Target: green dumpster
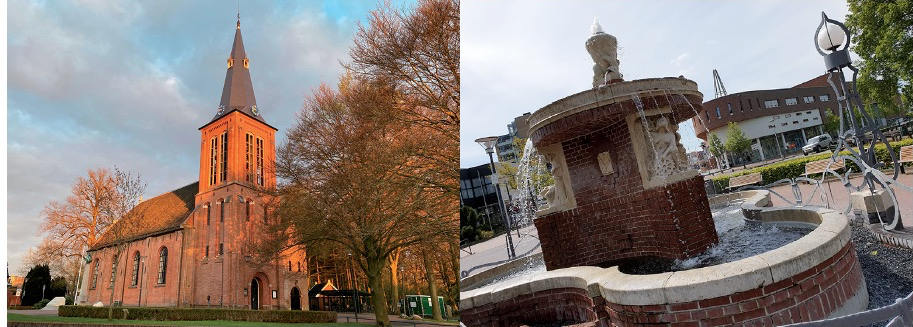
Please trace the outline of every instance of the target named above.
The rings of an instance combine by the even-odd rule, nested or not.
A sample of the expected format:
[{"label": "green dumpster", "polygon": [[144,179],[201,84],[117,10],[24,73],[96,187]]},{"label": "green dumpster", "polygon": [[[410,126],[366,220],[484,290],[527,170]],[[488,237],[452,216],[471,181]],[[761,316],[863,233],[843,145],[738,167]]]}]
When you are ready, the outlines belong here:
[{"label": "green dumpster", "polygon": [[[419,315],[423,317],[432,317],[431,297],[427,295],[406,295],[405,300],[405,312],[408,316]],[[442,315],[445,316],[446,312],[444,308],[444,301],[442,296],[438,296],[438,302]]]}]

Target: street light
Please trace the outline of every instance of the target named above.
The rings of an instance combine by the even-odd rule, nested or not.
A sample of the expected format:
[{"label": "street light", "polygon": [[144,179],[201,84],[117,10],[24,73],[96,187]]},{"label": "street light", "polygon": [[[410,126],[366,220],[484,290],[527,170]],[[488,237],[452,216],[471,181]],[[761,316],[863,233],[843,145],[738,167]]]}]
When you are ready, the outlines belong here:
[{"label": "street light", "polygon": [[[851,35],[843,23],[829,18],[822,12],[821,21],[815,33],[815,41],[816,49],[823,59],[829,75],[827,80],[837,97],[840,121],[840,129],[838,147],[834,151],[834,159],[852,159],[864,173],[863,178],[870,191],[874,193],[875,184],[883,185],[888,193],[892,193],[890,188],[886,187],[888,182],[897,180],[900,170],[896,155],[878,126],[865,109],[856,86],[858,70],[852,63],[849,53]],[[871,171],[883,168],[884,164],[875,158],[875,143],[884,143],[893,163],[894,171],[893,177],[888,177],[884,174],[874,175]],[[885,230],[903,229],[899,218],[896,200],[894,200],[895,215],[893,221],[887,224],[882,221]],[[854,139],[858,151],[851,150],[849,155],[842,155],[838,158],[842,145],[848,148],[847,139]],[[851,83],[848,83],[843,71],[845,67],[853,72]],[[851,122],[848,127],[844,120],[846,114]],[[856,110],[861,117],[856,117]],[[868,134],[873,138],[870,142]],[[834,81],[834,76],[840,80]]]},{"label": "street light", "polygon": [[[506,212],[500,193],[500,189],[496,178],[495,181],[496,194],[499,205],[499,210],[507,228],[506,235],[506,239],[508,250],[508,260],[516,256],[511,236],[510,234],[511,228],[510,220],[506,216]],[[493,136],[476,139],[475,142],[481,145],[489,156],[492,175],[496,175],[496,170],[493,161],[494,144],[495,145],[499,137]]]}]

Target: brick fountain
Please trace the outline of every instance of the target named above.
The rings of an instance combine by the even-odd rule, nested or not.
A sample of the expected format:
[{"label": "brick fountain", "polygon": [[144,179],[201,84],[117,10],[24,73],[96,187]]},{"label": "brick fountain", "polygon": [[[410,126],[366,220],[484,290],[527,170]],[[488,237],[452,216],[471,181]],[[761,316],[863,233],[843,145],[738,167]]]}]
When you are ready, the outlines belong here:
[{"label": "brick fountain", "polygon": [[[533,113],[529,119],[531,141],[549,163],[555,184],[540,193],[548,203],[537,212],[535,218],[547,272],[521,276],[473,289],[460,290],[461,322],[467,326],[578,325],[585,326],[650,326],[775,325],[821,319],[863,311],[869,302],[865,282],[850,239],[850,225],[841,213],[825,208],[772,208],[767,191],[748,191],[707,199],[702,178],[695,170],[689,170],[676,125],[694,116],[703,100],[695,82],[681,77],[624,81],[618,70],[615,39],[595,24],[585,46],[594,60],[593,88],[561,99]],[[763,253],[739,260],[706,267],[644,275],[630,275],[619,270],[619,266],[687,258],[702,253],[718,241],[710,206],[736,199],[745,200],[741,207],[746,220],[758,224],[806,225],[810,232],[795,241]]]}]

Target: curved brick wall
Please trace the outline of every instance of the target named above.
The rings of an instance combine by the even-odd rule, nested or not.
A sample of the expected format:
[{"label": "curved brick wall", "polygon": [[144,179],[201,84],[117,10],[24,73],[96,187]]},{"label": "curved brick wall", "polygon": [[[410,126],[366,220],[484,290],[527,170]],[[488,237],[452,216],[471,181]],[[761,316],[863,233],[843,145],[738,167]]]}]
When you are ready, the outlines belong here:
[{"label": "curved brick wall", "polygon": [[[575,322],[590,326],[644,326],[661,325],[694,326],[719,324],[726,325],[777,325],[816,320],[863,311],[868,303],[867,287],[850,238],[847,218],[836,211],[820,208],[765,208],[769,203],[769,194],[761,191],[750,191],[738,196],[747,200],[742,207],[747,217],[762,221],[788,221],[818,224],[811,233],[781,248],[735,262],[685,271],[650,275],[625,275],[616,268],[576,267],[549,271],[531,276],[521,277],[478,289],[460,293],[463,321],[466,326],[505,326],[562,322]],[[729,198],[718,198],[710,201],[721,201]]]},{"label": "curved brick wall", "polygon": [[576,324],[596,321],[596,315],[592,298],[588,296],[585,290],[578,288],[556,288],[527,294],[495,303],[491,303],[470,309],[461,311],[461,322],[467,326],[497,326],[510,327],[525,324],[532,325],[559,322]]},{"label": "curved brick wall", "polygon": [[[545,215],[534,220],[542,247],[543,258],[548,270],[586,265],[607,267],[618,264],[628,259],[651,257],[682,259],[701,253],[717,241],[717,237],[706,196],[701,176],[645,190],[640,187],[641,178],[636,171],[626,172],[627,169],[637,169],[636,165],[618,166],[620,173],[593,179],[572,180],[579,208]],[[570,160],[586,155],[574,150],[579,148],[572,145],[567,153],[571,176],[576,171],[595,169],[595,160]]]},{"label": "curved brick wall", "polygon": [[[641,109],[652,117],[663,115],[673,125],[693,117],[700,106],[702,96],[694,82],[683,78],[658,78],[616,83],[571,95],[538,110],[529,117],[531,139],[537,148],[560,143],[567,170],[568,182],[576,207],[542,215],[534,220],[541,243],[545,263],[548,270],[587,265],[607,267],[631,260],[656,258],[683,259],[700,253],[718,241],[709,208],[702,178],[694,171],[682,172],[684,177],[671,178],[660,187],[645,181],[637,158],[645,140],[636,131],[633,137],[626,117],[636,116]],[[604,174],[600,168],[600,154],[608,153],[613,172]],[[635,106],[635,98],[640,99],[641,108]]]},{"label": "curved brick wall", "polygon": [[840,308],[856,295],[858,291],[865,289],[864,279],[851,242],[847,243],[838,253],[816,266],[790,278],[760,288],[705,300],[659,305],[621,305],[605,301],[605,308],[597,308],[596,311],[606,311],[614,326],[639,326],[670,323],[685,326],[698,326],[700,321],[704,321],[711,325],[744,323],[749,325],[756,323],[764,326],[779,325],[824,319]]}]

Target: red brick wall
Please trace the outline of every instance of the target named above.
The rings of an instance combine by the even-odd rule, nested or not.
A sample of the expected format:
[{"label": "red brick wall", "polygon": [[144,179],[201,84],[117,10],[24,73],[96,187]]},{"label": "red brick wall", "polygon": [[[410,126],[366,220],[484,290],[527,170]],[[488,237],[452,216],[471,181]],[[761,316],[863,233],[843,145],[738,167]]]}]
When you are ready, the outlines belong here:
[{"label": "red brick wall", "polygon": [[523,325],[546,324],[557,322],[570,322],[577,323],[594,322],[597,318],[593,308],[593,302],[584,289],[570,288],[558,288],[524,295],[497,303],[491,303],[481,306],[461,311],[461,322],[467,326],[500,326],[507,327]]},{"label": "red brick wall", "polygon": [[[118,266],[113,290],[114,294],[114,301],[119,301],[126,306],[178,306],[178,290],[182,242],[184,236],[182,230],[148,238],[129,243],[118,259]],[[110,301],[112,289],[110,285],[112,266],[112,260],[117,250],[113,247],[107,247],[99,250],[90,252],[93,260],[86,271],[87,275],[85,289],[86,302],[90,304],[101,302],[107,305]],[[162,247],[168,248],[165,283],[161,284],[157,283],[157,278],[159,263],[159,252]],[[137,285],[132,285],[132,278],[134,263],[134,255],[138,252],[141,257]],[[97,283],[94,289],[91,284],[95,261],[99,259],[99,270]]]},{"label": "red brick wall", "polygon": [[584,289],[572,288],[561,288],[541,291],[496,303],[491,303],[461,311],[461,321],[467,326],[512,326],[566,322],[585,323],[589,326],[646,326],[663,325],[686,326],[719,325],[773,326],[824,319],[847,303],[863,285],[864,279],[852,243],[848,242],[838,253],[816,266],[787,279],[759,288],[720,297],[690,302],[653,305],[621,305],[609,302],[601,296],[590,298]]},{"label": "red brick wall", "polygon": [[[718,241],[711,215],[702,177],[698,176],[644,191],[626,121],[620,120],[594,132],[562,142],[573,192],[578,205],[576,209],[546,215],[535,220],[543,250],[544,260],[548,270],[587,265],[610,266],[635,258],[656,257],[679,259],[698,254]],[[598,154],[606,151],[610,153],[615,173],[602,176],[597,159]]]},{"label": "red brick wall", "polygon": [[721,324],[756,325],[771,326],[810,321],[823,319],[842,306],[853,297],[862,284],[864,278],[852,244],[848,242],[838,253],[815,267],[790,278],[759,288],[726,296],[691,302],[662,305],[634,306],[606,303],[604,308],[596,308],[597,312],[607,312],[615,326],[641,326],[653,324],[671,324],[685,326],[699,326],[699,321],[707,322],[711,325]]}]

